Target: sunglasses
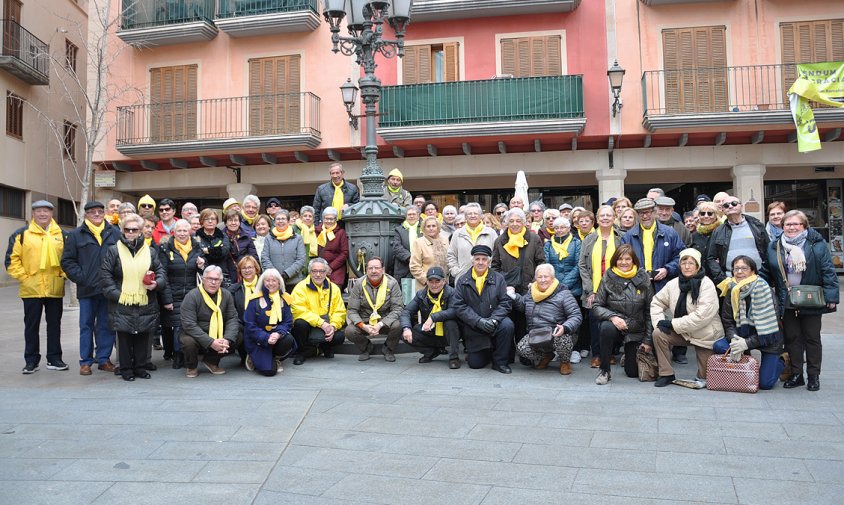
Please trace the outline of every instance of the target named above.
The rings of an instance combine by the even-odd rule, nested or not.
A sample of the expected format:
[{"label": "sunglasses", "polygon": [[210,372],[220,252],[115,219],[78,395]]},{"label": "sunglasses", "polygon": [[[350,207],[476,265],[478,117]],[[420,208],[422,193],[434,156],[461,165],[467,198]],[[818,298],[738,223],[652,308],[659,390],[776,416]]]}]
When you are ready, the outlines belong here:
[{"label": "sunglasses", "polygon": [[742,204],[738,201],[732,201],[730,202],[726,202],[722,204],[722,208],[727,209],[731,207],[736,207]]},{"label": "sunglasses", "polygon": [[172,208],[159,208],[159,212],[169,212],[173,210]]},{"label": "sunglasses", "polygon": [[497,210],[496,215],[502,215],[506,213],[505,211],[498,211]]},{"label": "sunglasses", "polygon": [[709,216],[714,216],[715,214],[715,212],[705,211],[701,211],[703,212],[699,212],[699,215],[708,217]]},{"label": "sunglasses", "polygon": [[140,229],[138,228],[124,228],[124,232],[127,233],[136,233],[140,231]]},{"label": "sunglasses", "polygon": [[140,204],[139,207],[144,208],[152,208],[155,207],[151,204]]}]

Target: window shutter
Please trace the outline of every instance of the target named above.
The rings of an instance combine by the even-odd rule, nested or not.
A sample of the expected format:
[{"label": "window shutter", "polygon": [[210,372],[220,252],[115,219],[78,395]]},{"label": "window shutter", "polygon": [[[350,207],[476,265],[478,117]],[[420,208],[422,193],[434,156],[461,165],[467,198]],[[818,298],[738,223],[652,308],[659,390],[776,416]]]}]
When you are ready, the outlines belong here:
[{"label": "window shutter", "polygon": [[721,112],[727,110],[726,30],[723,26],[663,29],[664,76],[666,113]]},{"label": "window shutter", "polygon": [[161,68],[154,68],[150,70],[150,139],[152,143],[158,141],[163,133],[161,130],[163,118],[163,112],[160,104],[163,100],[162,91],[162,84],[163,72]]},{"label": "window shutter", "polygon": [[526,37],[507,39],[501,39],[501,66],[503,74],[511,74],[515,77],[526,77],[562,75],[561,37],[559,35],[548,36]]},{"label": "window shutter", "polygon": [[197,123],[198,117],[197,113],[198,103],[198,91],[197,74],[198,66],[194,64],[185,67],[185,87],[184,92],[185,124],[184,135],[186,139],[195,139],[197,136]]},{"label": "window shutter", "polygon": [[830,44],[831,50],[831,61],[841,62],[844,61],[844,20],[840,19],[830,21],[830,30],[831,40]]},{"label": "window shutter", "polygon": [[679,73],[676,71],[679,67],[678,35],[676,30],[663,30],[664,75],[665,97],[665,113],[669,114],[673,114],[680,111],[679,98]]},{"label": "window shutter", "polygon": [[[804,63],[812,63],[828,61],[844,61],[844,19],[835,19],[801,22],[789,22],[780,24],[783,68],[783,100],[787,102],[787,92],[797,77],[795,64]],[[822,106],[813,102],[812,107]]]},{"label": "window shutter", "polygon": [[250,82],[249,115],[249,135],[275,135],[289,133],[298,133],[300,121],[300,79],[300,55],[285,56],[253,59],[249,60]]},{"label": "window shutter", "polygon": [[459,81],[459,42],[452,42],[443,44],[444,58],[444,82],[454,82]]},{"label": "window shutter", "polygon": [[501,74],[511,74],[515,76],[517,72],[516,65],[516,39],[501,39],[500,43],[501,45]]},{"label": "window shutter", "polygon": [[545,37],[547,72],[545,75],[554,76],[562,75],[561,36],[557,35]]},{"label": "window shutter", "polygon": [[402,59],[403,71],[403,84],[407,85],[412,84],[428,83],[432,81],[431,54],[431,45],[413,45],[405,47],[405,55]]}]

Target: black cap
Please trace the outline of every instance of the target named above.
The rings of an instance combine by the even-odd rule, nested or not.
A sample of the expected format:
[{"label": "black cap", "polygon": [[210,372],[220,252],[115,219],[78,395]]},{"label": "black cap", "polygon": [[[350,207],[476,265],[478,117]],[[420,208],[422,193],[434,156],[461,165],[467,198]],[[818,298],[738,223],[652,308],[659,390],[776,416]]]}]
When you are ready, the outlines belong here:
[{"label": "black cap", "polygon": [[281,207],[281,203],[279,198],[274,197],[267,199],[266,207],[270,207],[273,203],[274,204],[279,207]]},{"label": "black cap", "polygon": [[705,194],[700,194],[696,199],[696,203],[704,202],[708,202],[712,200],[710,198],[709,196]]},{"label": "black cap", "polygon": [[105,208],[104,204],[98,201],[91,201],[87,203],[86,203],[83,210],[87,211],[91,209],[98,208],[104,209]]},{"label": "black cap", "polygon": [[471,256],[480,255],[485,255],[489,257],[493,256],[491,248],[485,245],[475,245],[471,250]]},{"label": "black cap", "polygon": [[441,280],[445,278],[445,274],[442,268],[438,266],[432,266],[427,272],[426,279],[436,279]]}]

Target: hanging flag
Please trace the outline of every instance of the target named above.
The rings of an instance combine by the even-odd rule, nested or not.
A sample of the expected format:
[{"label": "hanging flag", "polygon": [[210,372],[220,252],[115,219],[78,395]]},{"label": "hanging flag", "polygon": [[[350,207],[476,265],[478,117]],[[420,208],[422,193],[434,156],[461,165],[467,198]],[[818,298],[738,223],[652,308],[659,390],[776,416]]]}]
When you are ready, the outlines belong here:
[{"label": "hanging flag", "polygon": [[813,101],[834,107],[844,108],[844,62],[826,62],[810,64],[797,64],[797,71],[798,77],[788,92],[790,107],[796,127],[798,152],[808,152],[821,149],[821,143],[813,112],[809,102]]}]

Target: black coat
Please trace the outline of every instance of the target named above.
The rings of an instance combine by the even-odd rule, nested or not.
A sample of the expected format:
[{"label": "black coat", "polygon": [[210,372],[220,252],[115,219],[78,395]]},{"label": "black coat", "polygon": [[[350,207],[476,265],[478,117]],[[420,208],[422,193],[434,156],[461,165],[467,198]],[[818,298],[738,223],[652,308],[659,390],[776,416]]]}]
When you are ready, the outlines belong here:
[{"label": "black coat", "polygon": [[191,238],[193,245],[186,262],[174,246],[175,238],[171,237],[170,239],[159,244],[159,259],[167,277],[167,284],[162,293],[160,301],[162,305],[173,304],[173,310],[162,309],[162,325],[175,327],[180,325],[180,308],[185,295],[197,286],[197,275],[202,271],[197,266],[197,261],[202,255],[201,247],[198,239]]},{"label": "black coat", "polygon": [[507,294],[507,286],[504,278],[501,274],[490,269],[487,276],[481,295],[478,294],[472,274],[472,269],[458,278],[455,285],[453,298],[453,305],[462,326],[461,330],[469,353],[489,348],[491,344],[489,334],[483,334],[477,326],[480,318],[491,318],[499,322],[507,318],[512,306],[512,301]]},{"label": "black coat", "polygon": [[[408,278],[412,277],[410,273],[409,266],[410,255],[409,230],[400,225],[395,227],[391,242],[391,246],[393,254],[393,261],[392,276],[397,279]],[[422,236],[422,222],[417,223],[417,239]]]},{"label": "black coat", "polygon": [[[817,231],[809,229],[806,240],[802,248],[806,257],[807,268],[803,273],[801,284],[823,286],[825,302],[839,304],[839,281],[832,262],[828,244]],[[792,308],[787,302],[787,294],[786,281],[783,277],[777,257],[777,246],[778,240],[770,243],[767,257],[771,267],[771,283],[776,289],[780,311]],[[830,313],[830,309],[824,307],[819,309],[800,308],[799,313],[807,315]],[[780,260],[785,268],[785,249],[780,244]]]},{"label": "black coat", "polygon": [[649,276],[645,270],[640,268],[635,276],[629,280],[621,278],[612,271],[608,269],[598,289],[592,309],[592,313],[595,318],[602,321],[609,321],[614,316],[620,317],[626,322],[628,329],[624,339],[625,343],[633,341],[650,344],[652,340],[652,322],[650,314],[650,305],[655,292]]},{"label": "black coat", "polygon": [[494,243],[491,268],[504,276],[508,286],[514,287],[518,294],[523,294],[527,292],[528,285],[532,282],[536,266],[545,262],[544,244],[537,234],[528,230],[525,234],[525,239],[529,242],[521,249],[519,258],[513,258],[503,247],[509,240],[509,230],[505,230]]},{"label": "black coat", "polygon": [[[334,184],[330,181],[319,186],[316,191],[313,204],[315,210],[314,214],[315,224],[321,224],[322,213],[325,208],[332,206],[334,194]],[[344,204],[351,205],[359,202],[360,198],[359,192],[357,186],[344,180],[342,190],[344,197]],[[339,212],[343,209],[337,209]]]},{"label": "black coat", "polygon": [[201,247],[206,261],[206,267],[212,265],[219,266],[222,270],[225,277],[229,275],[227,262],[231,246],[229,239],[220,229],[215,229],[214,235],[208,236],[202,228],[196,232],[196,238],[200,240]]},{"label": "black coat", "polygon": [[430,315],[433,322],[442,322],[448,320],[455,320],[457,317],[457,313],[453,303],[454,289],[446,284],[443,289],[441,301],[441,310],[431,315],[433,304],[428,298],[428,288],[426,287],[418,291],[413,298],[404,308],[400,316],[401,328],[412,328],[416,322],[417,313],[421,315],[421,321],[425,322]]},{"label": "black coat", "polygon": [[[732,234],[732,227],[729,222],[725,222],[711,233],[705,263],[706,274],[716,285],[726,278],[726,272],[731,267],[726,263]],[[759,256],[762,260],[762,265],[758,265],[758,275],[764,279],[769,279],[770,266],[768,259],[768,250],[769,240],[765,226],[760,220],[748,215],[744,215],[751,230]]]},{"label": "black coat", "polygon": [[246,305],[244,285],[242,281],[237,283],[232,284],[227,288],[232,295],[240,323],[244,324],[244,313]]},{"label": "black coat", "polygon": [[235,282],[239,281],[238,276],[237,264],[243,258],[247,256],[252,256],[258,263],[262,260],[258,257],[254,242],[251,237],[240,230],[235,238],[228,237],[230,246],[229,253],[226,259],[226,268],[223,270],[228,272],[231,282]]},{"label": "black coat", "polygon": [[93,234],[84,223],[67,234],[61,261],[61,266],[67,277],[77,285],[77,298],[87,298],[103,294],[101,283],[101,271],[104,259],[109,248],[115,245],[120,238],[120,232],[118,227],[106,222],[101,234],[102,246],[97,240]]},{"label": "black coat", "polygon": [[[108,248],[101,270],[101,283],[103,294],[108,301],[109,309],[109,327],[114,331],[124,333],[137,334],[153,331],[159,324],[159,306],[155,292],[164,290],[167,282],[165,272],[154,249],[150,248],[151,265],[148,269],[155,272],[157,285],[155,291],[148,292],[148,303],[141,306],[126,306],[118,303],[121,293],[121,288],[123,277],[123,270],[116,244]],[[129,247],[124,237],[119,240]],[[137,251],[130,247],[131,252],[136,255]],[[138,243],[142,244],[144,239],[138,239]]]}]

